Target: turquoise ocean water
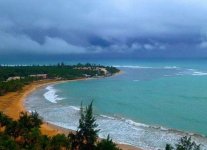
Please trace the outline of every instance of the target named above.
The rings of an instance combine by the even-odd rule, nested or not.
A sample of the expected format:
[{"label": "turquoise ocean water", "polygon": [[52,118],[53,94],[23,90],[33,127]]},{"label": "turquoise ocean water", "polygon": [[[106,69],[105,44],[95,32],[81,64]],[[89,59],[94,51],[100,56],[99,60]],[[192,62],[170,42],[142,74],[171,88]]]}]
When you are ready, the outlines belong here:
[{"label": "turquoise ocean water", "polygon": [[27,99],[25,103],[28,110],[32,111],[36,110],[45,120],[54,124],[75,130],[78,124],[79,114],[79,107],[82,101],[84,106],[88,104],[93,100],[94,102],[94,110],[100,130],[100,136],[105,137],[109,134],[117,142],[129,144],[147,149],[163,149],[166,143],[175,143],[181,136],[188,135],[192,135],[193,139],[203,145],[203,149],[206,149],[207,143],[207,64],[207,60],[203,59],[195,60],[118,60],[109,60],[101,61],[93,60],[90,62],[116,66],[122,71],[122,74],[114,76],[108,78],[92,79],[81,81],[75,81],[52,85],[42,88],[32,93]]}]

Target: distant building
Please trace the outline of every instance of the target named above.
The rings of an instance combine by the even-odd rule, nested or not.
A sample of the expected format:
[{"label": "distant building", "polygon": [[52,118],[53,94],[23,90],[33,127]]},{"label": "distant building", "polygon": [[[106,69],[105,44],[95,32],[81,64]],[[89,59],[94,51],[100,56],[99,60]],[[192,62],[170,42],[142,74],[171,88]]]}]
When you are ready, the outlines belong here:
[{"label": "distant building", "polygon": [[98,69],[104,73],[104,75],[107,75],[108,74],[108,70],[107,72],[106,68],[100,68]]},{"label": "distant building", "polygon": [[84,77],[89,78],[91,77],[91,75],[85,74],[83,74]]},{"label": "distant building", "polygon": [[75,69],[82,70],[92,70],[92,68],[90,67],[75,67]]},{"label": "distant building", "polygon": [[19,76],[15,76],[13,77],[9,77],[6,81],[16,80],[20,80],[22,78]]},{"label": "distant building", "polygon": [[47,78],[47,74],[37,74],[35,75],[28,75],[31,77],[35,77],[45,79]]},{"label": "distant building", "polygon": [[88,67],[77,67],[74,69],[85,70],[89,70],[98,71],[100,74],[100,71],[104,73],[104,75],[108,75],[109,74],[107,70],[105,69],[107,68],[101,67],[94,67],[96,68]]}]

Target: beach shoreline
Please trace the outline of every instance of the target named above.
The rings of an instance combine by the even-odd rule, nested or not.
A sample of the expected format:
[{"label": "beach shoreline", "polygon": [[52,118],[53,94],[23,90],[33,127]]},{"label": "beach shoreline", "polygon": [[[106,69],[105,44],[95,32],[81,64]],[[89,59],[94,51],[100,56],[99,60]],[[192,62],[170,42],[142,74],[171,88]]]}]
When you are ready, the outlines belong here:
[{"label": "beach shoreline", "polygon": [[[27,111],[24,105],[24,103],[26,99],[30,94],[36,90],[37,90],[42,87],[49,85],[57,84],[67,82],[83,80],[85,80],[88,78],[80,78],[82,79],[68,80],[60,80],[50,79],[37,81],[33,82],[28,85],[24,86],[22,90],[15,92],[10,92],[3,96],[0,96],[0,111],[1,111],[13,119],[15,119],[15,120],[19,118],[19,113],[23,111],[23,112]],[[47,134],[45,135],[52,136],[58,134],[66,134],[66,135],[71,132],[75,132],[75,131],[68,129],[63,128],[44,121],[44,122],[41,127],[41,130],[42,134]],[[141,150],[141,149],[130,145],[120,144],[118,144],[119,147],[124,150]],[[122,73],[121,71],[119,74]]]}]

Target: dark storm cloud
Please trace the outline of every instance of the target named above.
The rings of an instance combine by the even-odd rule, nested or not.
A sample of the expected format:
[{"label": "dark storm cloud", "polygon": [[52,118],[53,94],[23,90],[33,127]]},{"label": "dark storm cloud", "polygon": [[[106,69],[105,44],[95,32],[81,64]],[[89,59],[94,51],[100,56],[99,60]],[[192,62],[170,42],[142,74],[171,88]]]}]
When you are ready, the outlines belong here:
[{"label": "dark storm cloud", "polygon": [[13,0],[0,0],[0,51],[2,54],[7,53],[53,54],[103,54],[107,53],[116,54],[129,54],[156,55],[162,54],[181,55],[192,55],[196,52],[202,56],[205,52],[207,48],[207,2],[204,0],[157,0],[150,1],[142,0],[92,0],[88,1],[78,0],[56,0],[52,1],[46,0],[23,0],[19,1]]}]

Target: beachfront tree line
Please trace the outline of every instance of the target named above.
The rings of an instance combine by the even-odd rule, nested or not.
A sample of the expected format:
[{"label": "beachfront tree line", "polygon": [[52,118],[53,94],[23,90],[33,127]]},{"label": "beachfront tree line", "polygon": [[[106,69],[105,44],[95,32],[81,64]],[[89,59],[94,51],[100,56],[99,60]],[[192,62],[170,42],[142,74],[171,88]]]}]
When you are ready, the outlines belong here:
[{"label": "beachfront tree line", "polygon": [[36,150],[120,150],[115,143],[111,140],[109,136],[105,139],[102,140],[98,139],[98,134],[99,130],[97,128],[96,120],[93,115],[92,103],[84,109],[81,105],[79,125],[76,133],[70,133],[66,136],[65,134],[59,134],[52,136],[43,135],[40,130],[41,125],[42,121],[37,113],[33,112],[29,114],[25,112],[21,112],[18,120],[13,120],[7,116],[0,112],[0,150],[20,150],[24,149]]},{"label": "beachfront tree line", "polygon": [[118,72],[120,71],[116,68],[111,66],[107,66],[92,64],[88,63],[84,64],[71,65],[67,65],[63,63],[59,63],[56,65],[42,65],[22,66],[0,66],[0,81],[5,81],[10,77],[18,76],[23,77],[28,77],[29,75],[42,74],[47,74],[47,77],[50,78],[58,78],[56,77],[67,79],[71,79],[83,77],[84,74],[87,74],[91,76],[100,75],[104,75],[104,74],[103,70],[99,70],[96,68],[105,68],[109,73],[113,74]]},{"label": "beachfront tree line", "polygon": [[[96,68],[105,68],[109,74],[113,74],[119,72],[119,71],[116,67],[97,65],[88,63],[84,64],[70,65],[66,65],[63,63],[59,63],[56,65],[51,65],[47,66],[43,65],[42,66],[38,65],[28,66],[0,66],[0,96],[5,94],[9,92],[14,92],[22,89],[24,85],[25,85],[37,80],[43,79],[42,77],[36,76],[34,75],[40,75],[45,74],[47,77],[47,79],[56,79],[69,80],[81,78],[88,76],[87,77],[101,76],[105,76],[105,72]],[[12,79],[12,77],[16,77],[16,79]],[[7,79],[11,78],[11,80]]]}]

